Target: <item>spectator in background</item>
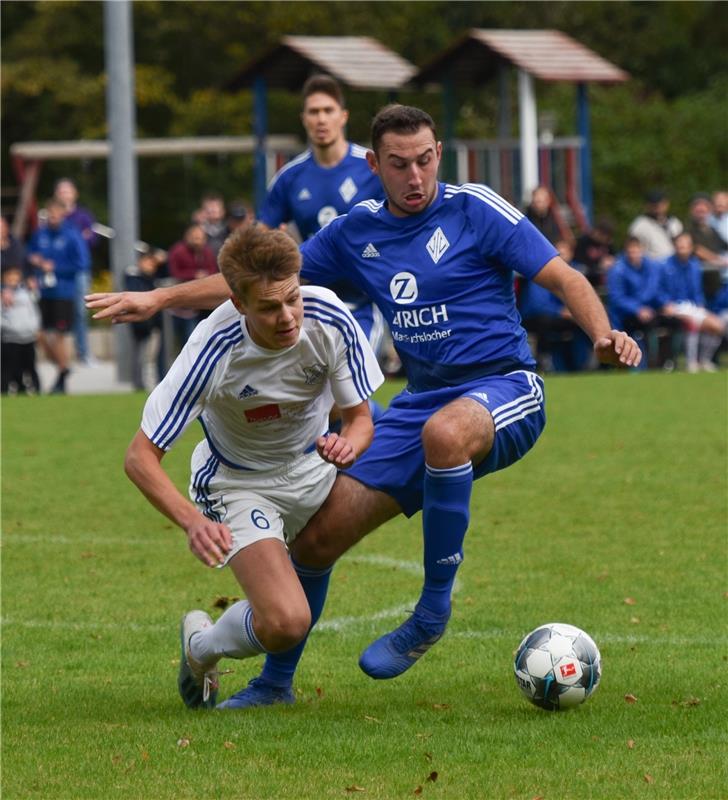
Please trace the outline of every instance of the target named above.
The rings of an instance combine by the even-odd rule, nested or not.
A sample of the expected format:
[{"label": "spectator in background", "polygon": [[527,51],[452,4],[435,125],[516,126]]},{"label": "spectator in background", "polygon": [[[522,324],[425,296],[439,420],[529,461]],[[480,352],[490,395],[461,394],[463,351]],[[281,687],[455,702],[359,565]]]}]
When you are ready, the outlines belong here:
[{"label": "spectator in background", "polygon": [[590,282],[601,296],[605,293],[607,271],[613,266],[615,259],[615,249],[613,244],[614,230],[614,223],[606,218],[602,218],[588,231],[579,236],[576,242],[574,257],[576,261],[584,266],[584,273]]},{"label": "spectator in background", "polygon": [[723,239],[712,225],[713,206],[709,195],[704,193],[699,193],[693,196],[690,205],[690,218],[686,230],[691,234],[694,248],[694,253],[704,264],[722,267],[728,267],[728,243]]},{"label": "spectator in background", "polygon": [[[78,190],[73,180],[69,178],[61,178],[56,182],[54,190],[54,198],[62,204],[66,214],[65,219],[66,223],[75,226],[89,249],[94,247],[98,241],[98,237],[92,228],[96,221],[90,210],[78,204]],[[88,321],[84,298],[90,289],[91,277],[91,258],[87,259],[87,266],[76,274],[76,293],[74,299],[73,331],[77,358],[79,362],[88,365],[96,363],[90,354],[88,336]]]},{"label": "spectator in background", "polygon": [[701,369],[705,371],[715,371],[713,357],[725,332],[725,321],[707,309],[702,286],[703,278],[700,262],[694,255],[694,244],[690,233],[684,232],[675,239],[675,254],[666,260],[661,270],[659,291],[662,315],[678,320],[685,329],[686,370],[693,373]]},{"label": "spectator in background", "polygon": [[0,219],[0,257],[3,270],[13,267],[19,268],[24,278],[29,277],[31,273],[29,266],[26,260],[26,249],[24,245],[11,234],[9,223],[6,217],[2,216]]},{"label": "spectator in background", "polygon": [[[131,323],[132,337],[132,382],[135,389],[146,390],[145,375],[148,364],[155,363],[156,373],[152,385],[162,382],[165,372],[162,315],[160,311],[147,320]],[[155,289],[162,274],[162,266],[165,261],[165,255],[159,251],[151,250],[138,256],[137,265],[128,268],[125,275],[125,291],[149,291]]]},{"label": "spectator in background", "polygon": [[712,201],[713,205],[713,212],[710,218],[710,224],[716,231],[723,241],[728,242],[728,191],[722,190],[713,193]]},{"label": "spectator in background", "polygon": [[253,221],[253,216],[244,202],[240,201],[233,201],[229,206],[227,214],[227,227],[229,235],[239,229],[250,225]]},{"label": "spectator in background", "polygon": [[647,258],[640,240],[636,237],[628,237],[625,243],[624,251],[607,274],[608,305],[609,315],[613,324],[619,324],[637,341],[643,352],[643,369],[646,365],[673,368],[675,360],[673,335],[681,329],[681,323],[670,316],[662,317],[660,311],[662,304],[660,286],[662,266],[660,262]]},{"label": "spectator in background", "polygon": [[22,267],[15,263],[2,263],[2,307],[0,323],[1,348],[0,359],[0,391],[5,396],[13,386],[15,393],[24,394],[30,387],[36,394],[40,394],[40,383],[36,367],[36,343],[40,327],[40,313],[35,292],[24,282]]},{"label": "spectator in background", "polygon": [[58,367],[58,376],[50,393],[66,393],[66,379],[69,373],[70,353],[67,336],[72,331],[77,283],[77,274],[89,268],[89,249],[81,234],[75,226],[65,221],[66,214],[65,207],[59,200],[52,198],[46,205],[47,224],[36,231],[31,238],[28,248],[28,260],[35,268],[40,291],[40,305],[42,324],[41,343],[49,358]]},{"label": "spectator in background", "polygon": [[[571,314],[562,301],[545,288],[532,281],[522,281],[518,299],[518,307],[525,329],[536,337],[536,359],[541,370],[546,371],[567,372],[580,371],[587,368],[592,354],[592,346],[591,341],[576,323]],[[573,262],[574,248],[570,242],[562,240],[555,243],[560,256],[571,266],[583,273],[583,267]]]},{"label": "spectator in background", "polygon": [[[178,282],[184,282],[208,276],[217,272],[216,255],[207,243],[207,236],[202,225],[193,223],[186,229],[183,239],[173,245],[168,254],[168,268],[170,276]],[[197,324],[205,315],[193,309],[173,308],[171,312],[176,342],[179,349],[183,347]]]},{"label": "spectator in background", "polygon": [[573,234],[563,219],[559,205],[554,194],[548,187],[541,185],[533,190],[530,203],[526,209],[526,216],[541,233],[553,244],[561,240],[573,243],[574,239]]},{"label": "spectator in background", "polygon": [[207,237],[207,245],[213,252],[216,258],[219,251],[229,234],[230,230],[227,221],[227,215],[224,197],[218,193],[212,192],[206,194],[202,197],[200,209],[193,216],[193,221],[201,226]]},{"label": "spectator in background", "polygon": [[646,258],[659,261],[663,261],[674,253],[673,239],[684,229],[680,220],[673,216],[669,216],[670,201],[665,192],[654,188],[645,197],[646,205],[644,213],[636,217],[629,227],[629,236],[637,238],[641,244]]}]

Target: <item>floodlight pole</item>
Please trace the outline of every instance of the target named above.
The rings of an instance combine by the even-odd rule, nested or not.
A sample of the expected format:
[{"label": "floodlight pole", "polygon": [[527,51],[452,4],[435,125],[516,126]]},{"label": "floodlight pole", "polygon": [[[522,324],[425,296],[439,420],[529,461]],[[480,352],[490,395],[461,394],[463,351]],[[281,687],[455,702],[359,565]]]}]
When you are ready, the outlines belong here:
[{"label": "floodlight pole", "polygon": [[538,151],[537,108],[533,79],[531,75],[523,69],[518,69],[518,78],[520,140],[521,188],[521,199],[524,204],[530,202],[531,193],[538,185]]},{"label": "floodlight pole", "polygon": [[[132,8],[130,0],[104,0],[104,35],[107,82],[107,114],[110,144],[109,167],[109,209],[111,226],[115,232],[111,244],[111,255],[114,290],[123,290],[126,268],[135,263],[135,243],[138,239],[138,198],[136,157],[134,151],[135,127],[133,37],[132,28]],[[129,381],[131,376],[131,333],[127,324],[114,327],[118,380]]]}]

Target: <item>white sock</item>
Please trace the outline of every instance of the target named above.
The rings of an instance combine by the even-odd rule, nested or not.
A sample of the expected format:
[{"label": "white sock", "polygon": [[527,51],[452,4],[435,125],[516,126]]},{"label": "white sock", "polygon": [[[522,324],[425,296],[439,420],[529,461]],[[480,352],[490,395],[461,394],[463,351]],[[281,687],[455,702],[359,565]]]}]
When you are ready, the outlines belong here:
[{"label": "white sock", "polygon": [[721,343],[722,337],[712,334],[702,334],[700,338],[700,362],[708,362],[712,361],[714,355]]},{"label": "white sock", "polygon": [[685,339],[686,359],[689,364],[697,364],[698,360],[699,332],[690,331],[685,334]]},{"label": "white sock", "polygon": [[252,609],[248,600],[241,600],[230,606],[212,626],[196,633],[190,639],[190,648],[193,658],[203,663],[216,660],[222,657],[241,659],[266,652],[254,633],[252,621]]}]

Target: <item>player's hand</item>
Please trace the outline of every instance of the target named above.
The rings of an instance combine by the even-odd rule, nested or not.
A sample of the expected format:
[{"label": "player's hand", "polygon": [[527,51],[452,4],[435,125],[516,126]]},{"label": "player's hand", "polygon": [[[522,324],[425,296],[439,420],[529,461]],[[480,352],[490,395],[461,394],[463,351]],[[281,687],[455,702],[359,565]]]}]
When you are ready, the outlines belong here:
[{"label": "player's hand", "polygon": [[317,452],[322,459],[331,463],[339,469],[345,469],[353,465],[356,457],[353,447],[345,438],[335,433],[331,433],[326,436],[320,436],[316,443]]},{"label": "player's hand", "polygon": [[86,295],[84,299],[87,308],[97,310],[93,315],[93,319],[109,319],[113,324],[142,321],[148,319],[161,309],[155,291],[147,292],[127,292],[97,293]]},{"label": "player's hand", "polygon": [[232,546],[232,536],[228,527],[221,523],[217,523],[200,514],[186,529],[189,547],[193,554],[204,564],[211,567],[215,567],[223,564],[226,556]]},{"label": "player's hand", "polygon": [[625,367],[636,367],[641,363],[642,353],[637,342],[623,331],[611,330],[607,335],[597,340],[594,344],[594,351],[600,363]]}]

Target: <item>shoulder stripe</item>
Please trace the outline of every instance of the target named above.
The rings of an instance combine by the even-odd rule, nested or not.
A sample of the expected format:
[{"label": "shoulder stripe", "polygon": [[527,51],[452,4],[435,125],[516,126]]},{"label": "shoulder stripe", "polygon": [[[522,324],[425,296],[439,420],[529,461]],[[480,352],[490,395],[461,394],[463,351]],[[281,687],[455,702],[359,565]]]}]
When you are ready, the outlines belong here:
[{"label": "shoulder stripe", "polygon": [[491,189],[483,184],[464,184],[459,186],[447,184],[444,195],[446,200],[460,193],[466,193],[479,199],[491,207],[515,225],[522,219],[524,215],[507,201]]},{"label": "shoulder stripe", "polygon": [[272,188],[281,176],[287,172],[290,169],[303,163],[312,157],[312,151],[307,149],[281,167],[268,184],[268,191]]},{"label": "shoulder stripe", "polygon": [[362,206],[366,208],[371,212],[375,214],[383,207],[385,201],[378,201],[369,199],[367,200],[361,201],[353,206],[356,207]]},{"label": "shoulder stripe", "polygon": [[350,154],[355,157],[365,159],[368,151],[368,148],[367,148],[355,143],[351,143]]},{"label": "shoulder stripe", "polygon": [[150,438],[153,443],[162,449],[167,449],[184,428],[188,421],[192,409],[203,390],[220,358],[234,345],[244,338],[239,322],[238,321],[212,335],[196,358],[191,368],[172,401],[164,418]]},{"label": "shoulder stripe", "polygon": [[342,335],[346,348],[346,354],[350,372],[356,389],[363,401],[373,393],[373,391],[366,368],[366,361],[361,342],[352,317],[348,312],[335,305],[318,298],[304,298],[304,315],[335,327]]}]

